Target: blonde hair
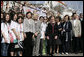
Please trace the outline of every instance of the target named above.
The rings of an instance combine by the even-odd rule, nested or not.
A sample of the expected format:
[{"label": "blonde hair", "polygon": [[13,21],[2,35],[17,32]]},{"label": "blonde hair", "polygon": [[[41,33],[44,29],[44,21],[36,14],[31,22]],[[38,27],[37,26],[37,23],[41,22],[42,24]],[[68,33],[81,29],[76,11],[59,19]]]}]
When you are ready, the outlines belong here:
[{"label": "blonde hair", "polygon": [[38,18],[39,15],[38,14],[34,14],[33,16],[33,20],[37,15]]}]

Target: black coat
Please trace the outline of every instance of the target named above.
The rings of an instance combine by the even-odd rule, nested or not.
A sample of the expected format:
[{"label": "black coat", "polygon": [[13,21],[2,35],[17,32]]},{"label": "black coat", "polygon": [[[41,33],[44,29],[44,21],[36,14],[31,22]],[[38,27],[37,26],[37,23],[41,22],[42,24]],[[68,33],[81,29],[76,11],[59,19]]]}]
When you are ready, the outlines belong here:
[{"label": "black coat", "polygon": [[46,31],[45,35],[48,36],[53,35],[54,36],[58,35],[58,28],[57,23],[55,23],[54,28],[54,34],[52,31],[52,25],[53,24],[49,23],[46,29]]},{"label": "black coat", "polygon": [[[65,30],[64,34],[65,38],[69,38],[68,39],[68,41],[71,40],[71,35],[72,25],[70,21],[69,21],[67,23],[66,21],[64,28]],[[67,37],[65,36],[67,35]],[[65,39],[65,40],[66,40],[66,39]]]},{"label": "black coat", "polygon": [[51,23],[49,23],[46,29],[46,31],[45,36],[49,36],[49,40],[48,38],[47,43],[48,46],[52,46],[56,45],[56,44],[55,36],[58,36],[58,26],[56,22],[54,25],[54,32],[52,31],[53,27]]}]

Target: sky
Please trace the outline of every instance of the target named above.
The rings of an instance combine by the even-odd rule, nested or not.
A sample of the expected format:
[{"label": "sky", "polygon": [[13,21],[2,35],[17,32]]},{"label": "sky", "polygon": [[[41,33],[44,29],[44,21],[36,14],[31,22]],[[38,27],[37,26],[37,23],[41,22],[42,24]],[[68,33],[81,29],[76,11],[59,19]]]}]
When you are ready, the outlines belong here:
[{"label": "sky", "polygon": [[[67,3],[67,6],[78,11],[79,13],[83,13],[83,1],[63,1],[66,5]],[[42,4],[46,2],[44,1],[29,1],[30,3],[35,4]]]}]

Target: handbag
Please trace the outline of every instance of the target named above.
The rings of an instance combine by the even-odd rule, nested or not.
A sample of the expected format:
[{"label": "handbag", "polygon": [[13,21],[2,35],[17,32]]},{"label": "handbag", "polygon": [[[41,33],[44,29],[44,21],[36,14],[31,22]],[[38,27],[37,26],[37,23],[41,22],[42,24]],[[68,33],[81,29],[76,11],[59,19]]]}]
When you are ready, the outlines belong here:
[{"label": "handbag", "polygon": [[16,39],[15,38],[14,43],[17,43],[19,41]]}]

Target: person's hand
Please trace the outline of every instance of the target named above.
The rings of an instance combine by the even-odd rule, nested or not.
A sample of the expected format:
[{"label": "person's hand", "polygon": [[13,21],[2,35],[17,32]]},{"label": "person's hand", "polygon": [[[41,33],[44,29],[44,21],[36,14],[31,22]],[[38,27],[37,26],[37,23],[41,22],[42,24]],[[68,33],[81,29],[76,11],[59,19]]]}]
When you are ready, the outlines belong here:
[{"label": "person's hand", "polygon": [[62,30],[65,32],[65,29]]},{"label": "person's hand", "polygon": [[23,36],[23,40],[24,42],[24,38]]},{"label": "person's hand", "polygon": [[20,37],[18,35],[16,36],[19,41],[20,39]]},{"label": "person's hand", "polygon": [[45,39],[45,34],[43,39],[44,41]]},{"label": "person's hand", "polygon": [[58,30],[61,31],[63,29],[61,28]]},{"label": "person's hand", "polygon": [[26,38],[27,37],[25,33],[24,34],[24,38]]},{"label": "person's hand", "polygon": [[57,36],[55,36],[55,39],[57,39]]},{"label": "person's hand", "polygon": [[35,35],[36,37],[38,34],[38,32],[36,32]]},{"label": "person's hand", "polygon": [[5,39],[5,43],[8,43],[7,40],[8,39]]},{"label": "person's hand", "polygon": [[34,35],[31,37],[34,38]]},{"label": "person's hand", "polygon": [[78,35],[78,37],[81,37],[81,35]]},{"label": "person's hand", "polygon": [[49,36],[47,36],[48,41],[49,40]]},{"label": "person's hand", "polygon": [[45,40],[45,38],[42,39]]},{"label": "person's hand", "polygon": [[33,35],[32,38],[35,42],[35,35]]},{"label": "person's hand", "polygon": [[20,40],[20,37],[18,35],[18,40]]}]

